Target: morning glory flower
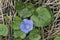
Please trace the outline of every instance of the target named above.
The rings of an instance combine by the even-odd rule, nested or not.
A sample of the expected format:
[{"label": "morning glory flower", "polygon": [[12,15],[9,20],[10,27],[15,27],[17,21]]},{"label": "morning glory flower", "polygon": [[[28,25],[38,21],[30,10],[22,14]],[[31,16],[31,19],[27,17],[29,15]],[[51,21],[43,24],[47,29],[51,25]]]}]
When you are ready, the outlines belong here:
[{"label": "morning glory flower", "polygon": [[21,22],[20,26],[20,30],[26,33],[30,32],[33,28],[33,21],[31,20],[25,19]]}]

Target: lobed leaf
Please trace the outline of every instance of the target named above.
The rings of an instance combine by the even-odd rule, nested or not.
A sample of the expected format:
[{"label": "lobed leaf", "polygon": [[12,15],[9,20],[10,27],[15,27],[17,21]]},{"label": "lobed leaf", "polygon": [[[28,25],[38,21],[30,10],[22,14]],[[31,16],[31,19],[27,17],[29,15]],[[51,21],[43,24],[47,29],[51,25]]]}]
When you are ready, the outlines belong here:
[{"label": "lobed leaf", "polygon": [[51,14],[47,9],[47,8],[42,7],[38,7],[36,10],[36,11],[38,15],[33,15],[31,18],[31,20],[33,20],[35,26],[38,27],[42,27],[46,26],[50,24],[52,20],[50,19],[52,19],[52,15]]},{"label": "lobed leaf", "polygon": [[3,36],[7,36],[8,34],[8,29],[6,25],[0,24],[0,35]]},{"label": "lobed leaf", "polygon": [[19,30],[20,31],[14,31],[14,38],[18,38],[21,37],[19,38],[24,39],[26,36],[27,35],[23,32]]},{"label": "lobed leaf", "polygon": [[15,18],[14,16],[13,22],[11,24],[11,28],[14,30],[20,30],[20,24],[22,20],[21,21],[21,17],[20,19],[17,15]]},{"label": "lobed leaf", "polygon": [[[24,5],[25,4],[20,4],[20,2],[17,2],[16,7],[16,11],[20,16],[20,17],[24,18],[29,17],[34,13],[34,8],[33,4],[29,3],[28,3]],[[24,8],[21,8],[22,7]]]},{"label": "lobed leaf", "polygon": [[58,35],[57,38],[56,36],[54,40],[60,40],[60,37]]},{"label": "lobed leaf", "polygon": [[41,37],[38,30],[36,29],[35,29],[31,31],[29,35],[29,40],[40,40],[41,38]]}]

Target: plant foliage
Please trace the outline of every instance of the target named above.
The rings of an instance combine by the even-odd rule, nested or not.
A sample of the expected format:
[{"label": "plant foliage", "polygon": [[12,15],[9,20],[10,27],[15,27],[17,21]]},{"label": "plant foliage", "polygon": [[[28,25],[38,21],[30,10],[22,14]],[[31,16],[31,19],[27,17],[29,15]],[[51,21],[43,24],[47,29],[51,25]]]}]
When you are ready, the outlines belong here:
[{"label": "plant foliage", "polygon": [[0,24],[0,36],[7,36],[8,34],[8,29],[6,25]]}]

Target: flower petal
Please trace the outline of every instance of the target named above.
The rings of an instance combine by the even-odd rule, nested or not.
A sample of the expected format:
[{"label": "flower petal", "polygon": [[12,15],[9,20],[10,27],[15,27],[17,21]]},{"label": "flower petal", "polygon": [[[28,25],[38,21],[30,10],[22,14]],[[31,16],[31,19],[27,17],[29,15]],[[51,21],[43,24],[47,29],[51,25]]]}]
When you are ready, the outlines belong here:
[{"label": "flower petal", "polygon": [[[25,32],[26,33],[30,32],[33,29],[33,21],[32,20],[24,19],[23,22],[22,21],[20,26],[21,31]],[[27,26],[28,26],[28,27]],[[27,29],[28,28],[28,29]]]}]

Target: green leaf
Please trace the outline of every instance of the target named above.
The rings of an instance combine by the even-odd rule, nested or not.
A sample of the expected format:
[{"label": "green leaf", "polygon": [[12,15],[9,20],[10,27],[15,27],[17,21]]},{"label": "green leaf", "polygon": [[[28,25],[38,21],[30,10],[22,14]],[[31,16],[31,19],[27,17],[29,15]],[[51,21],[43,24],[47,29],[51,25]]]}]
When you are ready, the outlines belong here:
[{"label": "green leaf", "polygon": [[20,10],[24,8],[25,6],[26,5],[22,2],[16,2],[15,8],[17,9],[15,10]]},{"label": "green leaf", "polygon": [[33,29],[30,34],[35,33],[35,34],[39,34],[39,30],[35,29]]},{"label": "green leaf", "polygon": [[31,31],[29,35],[29,40],[40,40],[41,38],[41,37],[37,29],[35,29]]},{"label": "green leaf", "polygon": [[8,32],[8,29],[6,25],[0,24],[0,35],[5,36],[7,36]]},{"label": "green leaf", "polygon": [[7,16],[4,17],[6,23],[7,22],[9,21],[9,17]]},{"label": "green leaf", "polygon": [[20,30],[20,23],[14,22],[12,22],[11,25],[10,25],[13,30]]},{"label": "green leaf", "polygon": [[17,15],[15,18],[14,16],[13,22],[11,24],[11,28],[14,30],[20,30],[20,24],[22,20],[21,21],[21,17],[20,19]]},{"label": "green leaf", "polygon": [[21,18],[20,18],[17,16],[16,15],[13,19],[13,21],[20,23],[22,21]]},{"label": "green leaf", "polygon": [[54,15],[49,6],[47,4],[45,8],[47,8],[49,12],[50,12],[52,17],[52,22],[54,20],[54,16],[52,15]]},{"label": "green leaf", "polygon": [[26,7],[31,10],[33,9],[33,11],[35,7],[34,7],[32,3],[26,3]]},{"label": "green leaf", "polygon": [[[17,9],[16,7],[16,11],[20,16],[20,17],[24,18],[29,17],[34,13],[34,8],[33,4],[29,3],[27,3],[27,5],[26,3],[22,9],[18,8],[21,7],[16,5]],[[21,4],[19,3],[18,3],[19,5]],[[23,6],[23,5],[24,4],[20,5]]]},{"label": "green leaf", "polygon": [[56,36],[54,40],[60,40],[60,37],[58,35],[57,38]]},{"label": "green leaf", "polygon": [[20,12],[19,10],[19,15],[24,18],[31,16],[33,13],[34,12],[28,9],[29,8],[26,8],[22,9]]},{"label": "green leaf", "polygon": [[41,36],[37,34],[33,34],[29,36],[29,40],[40,40]]},{"label": "green leaf", "polygon": [[38,7],[36,10],[36,11],[38,15],[33,15],[31,18],[31,20],[33,20],[35,26],[38,27],[42,27],[46,26],[50,24],[52,20],[51,21],[52,17],[51,14],[47,9],[47,8],[42,7]]},{"label": "green leaf", "polygon": [[14,40],[23,40],[20,38],[14,38]]},{"label": "green leaf", "polygon": [[19,30],[20,31],[14,31],[14,38],[18,38],[21,37],[19,38],[24,39],[26,36],[27,35],[23,32]]}]

